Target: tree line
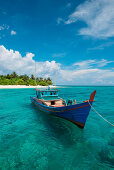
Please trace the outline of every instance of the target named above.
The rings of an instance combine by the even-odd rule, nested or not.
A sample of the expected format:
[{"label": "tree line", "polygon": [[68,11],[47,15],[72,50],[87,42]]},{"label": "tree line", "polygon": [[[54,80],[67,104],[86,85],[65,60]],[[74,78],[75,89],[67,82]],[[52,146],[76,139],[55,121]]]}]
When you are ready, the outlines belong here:
[{"label": "tree line", "polygon": [[36,77],[36,81],[34,76],[33,73],[30,77],[26,74],[22,75],[19,75],[15,72],[11,73],[13,74],[1,75],[0,76],[0,85],[25,85],[30,86],[28,85],[34,86],[38,85],[47,86],[48,84],[51,85],[53,84],[51,79],[49,78],[51,77],[46,78],[38,77]]}]

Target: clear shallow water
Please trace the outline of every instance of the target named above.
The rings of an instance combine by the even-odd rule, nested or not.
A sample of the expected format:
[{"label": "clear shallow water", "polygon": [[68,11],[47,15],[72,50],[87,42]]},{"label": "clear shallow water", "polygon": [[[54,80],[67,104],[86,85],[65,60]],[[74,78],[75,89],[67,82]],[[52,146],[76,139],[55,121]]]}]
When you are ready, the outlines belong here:
[{"label": "clear shallow water", "polygon": [[[36,169],[45,170],[74,170],[78,169],[85,170],[100,170],[104,169],[109,170],[114,168],[114,128],[105,122],[95,113],[91,110],[90,114],[87,120],[86,125],[84,129],[80,129],[73,124],[65,120],[52,116],[50,116],[38,110],[35,106],[31,104],[29,97],[35,94],[35,91],[32,89],[5,89],[0,91],[0,170],[13,170],[17,169],[22,170]],[[64,98],[71,98],[79,100],[84,100],[89,98],[90,93],[96,89],[97,91],[95,99],[96,101],[93,105],[97,111],[98,111],[106,118],[114,124],[114,87],[66,87],[60,89],[60,96]]]}]

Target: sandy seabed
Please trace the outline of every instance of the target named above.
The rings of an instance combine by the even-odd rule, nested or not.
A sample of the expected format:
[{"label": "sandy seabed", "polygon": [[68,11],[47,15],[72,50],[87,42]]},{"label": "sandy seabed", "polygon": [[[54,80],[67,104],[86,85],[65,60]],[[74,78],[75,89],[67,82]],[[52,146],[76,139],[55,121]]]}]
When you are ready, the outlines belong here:
[{"label": "sandy seabed", "polygon": [[[33,86],[19,85],[0,85],[0,89],[9,89],[22,88],[47,88],[47,86]],[[57,86],[50,86],[50,88],[55,88]]]}]

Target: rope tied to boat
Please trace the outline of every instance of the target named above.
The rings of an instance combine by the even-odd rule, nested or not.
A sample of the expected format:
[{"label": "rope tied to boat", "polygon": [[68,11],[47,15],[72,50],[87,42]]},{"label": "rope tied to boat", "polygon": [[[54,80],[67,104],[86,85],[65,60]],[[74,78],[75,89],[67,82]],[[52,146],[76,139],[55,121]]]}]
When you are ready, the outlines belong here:
[{"label": "rope tied to boat", "polygon": [[90,103],[89,100],[88,102],[91,107],[101,118],[112,126],[114,126],[114,124],[113,124],[106,119],[99,113],[98,113]]}]

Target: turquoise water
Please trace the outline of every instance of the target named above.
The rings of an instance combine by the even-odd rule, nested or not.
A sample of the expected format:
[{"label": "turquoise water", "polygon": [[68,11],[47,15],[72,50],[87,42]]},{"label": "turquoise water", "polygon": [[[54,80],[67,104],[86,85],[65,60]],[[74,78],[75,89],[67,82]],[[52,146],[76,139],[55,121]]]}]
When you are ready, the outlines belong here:
[{"label": "turquoise water", "polygon": [[[0,170],[16,170],[14,169],[23,170],[32,170],[36,169],[43,170],[85,170],[100,170],[104,169],[109,170],[114,168],[114,128],[103,120],[95,113],[91,110],[90,114],[88,118],[84,130],[80,129],[73,124],[65,120],[52,116],[50,116],[40,111],[34,106],[31,103],[29,96],[33,96],[36,92],[32,89],[1,89],[0,92]],[[97,111],[114,124],[114,87],[66,87],[64,88],[60,88],[60,96],[64,98],[70,98],[77,99],[78,101],[88,99],[91,92],[96,89],[97,91],[95,99],[96,100],[93,105]]]}]

